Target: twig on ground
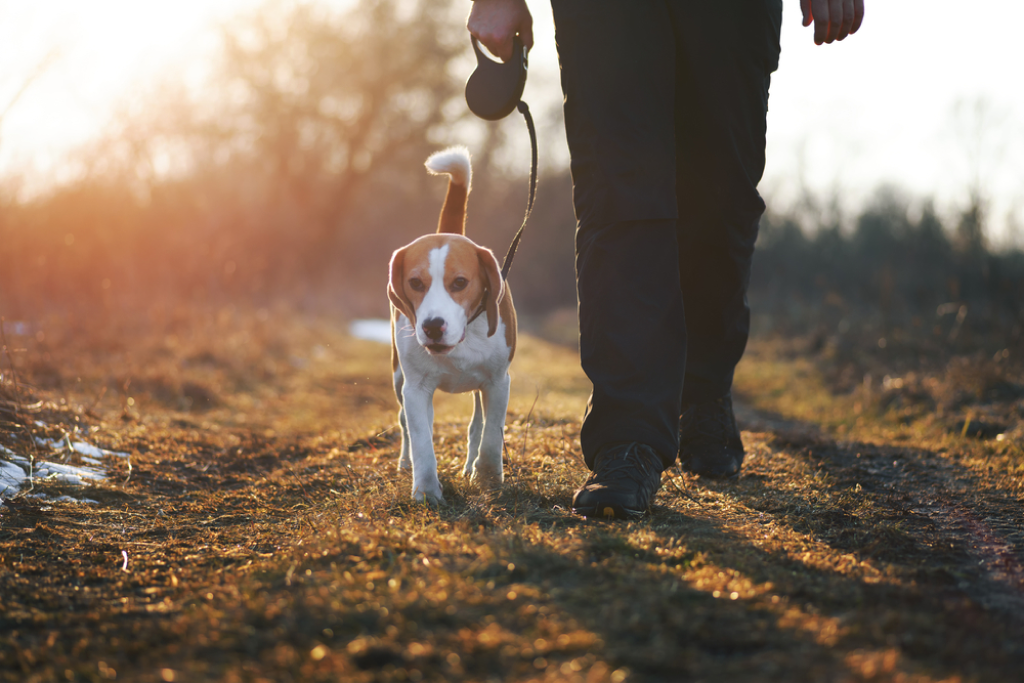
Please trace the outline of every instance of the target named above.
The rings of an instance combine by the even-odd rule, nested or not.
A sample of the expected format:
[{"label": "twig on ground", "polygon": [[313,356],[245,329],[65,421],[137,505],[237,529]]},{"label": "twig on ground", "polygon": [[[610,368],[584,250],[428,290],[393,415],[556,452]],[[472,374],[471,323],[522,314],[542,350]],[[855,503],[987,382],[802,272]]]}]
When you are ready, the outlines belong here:
[{"label": "twig on ground", "polygon": [[309,495],[302,481],[292,468],[288,462],[284,461],[281,462],[295,480],[308,504],[310,507],[314,507],[315,503]]},{"label": "twig on ground", "polygon": [[702,502],[680,486],[675,476],[670,476],[669,480],[677,490],[680,494],[696,503],[699,507],[704,507],[704,504]]}]

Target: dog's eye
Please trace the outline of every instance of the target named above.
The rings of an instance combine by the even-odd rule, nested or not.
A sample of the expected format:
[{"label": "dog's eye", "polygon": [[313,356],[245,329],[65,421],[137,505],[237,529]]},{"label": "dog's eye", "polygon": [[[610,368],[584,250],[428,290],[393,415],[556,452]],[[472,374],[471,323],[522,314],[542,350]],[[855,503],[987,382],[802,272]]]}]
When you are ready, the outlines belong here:
[{"label": "dog's eye", "polygon": [[450,286],[451,291],[460,291],[464,289],[468,284],[468,280],[463,277],[458,277],[454,280],[453,280]]},{"label": "dog's eye", "polygon": [[418,278],[413,278],[409,280],[409,285],[412,290],[418,292],[423,292],[426,288],[422,280]]}]

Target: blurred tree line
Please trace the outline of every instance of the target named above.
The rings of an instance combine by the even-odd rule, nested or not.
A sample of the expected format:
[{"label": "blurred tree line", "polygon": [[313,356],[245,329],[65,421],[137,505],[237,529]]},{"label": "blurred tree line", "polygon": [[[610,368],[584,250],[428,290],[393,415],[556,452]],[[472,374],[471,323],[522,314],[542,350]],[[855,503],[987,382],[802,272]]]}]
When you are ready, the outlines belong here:
[{"label": "blurred tree line", "polygon": [[[526,198],[525,180],[507,177],[492,159],[506,141],[501,127],[472,120],[462,98],[463,84],[469,72],[464,4],[443,0],[361,0],[343,12],[314,4],[273,3],[223,29],[221,53],[208,86],[200,92],[166,83],[149,95],[148,106],[125,115],[109,135],[77,156],[78,177],[26,202],[0,190],[0,313],[11,320],[53,312],[69,316],[128,315],[158,307],[226,304],[319,306],[348,315],[387,314],[385,288],[390,252],[420,235],[434,230],[446,187],[445,181],[427,175],[422,163],[433,150],[474,138],[475,192],[470,204],[471,236],[503,253],[521,218]],[[523,262],[537,263],[534,300],[543,301],[551,290],[572,288],[572,269],[545,268],[539,247],[523,247]],[[536,209],[562,225],[561,255],[572,246],[572,210],[566,189],[556,193],[546,187]]]},{"label": "blurred tree line", "polygon": [[[495,161],[508,146],[506,130],[525,137],[520,119],[494,126],[471,118],[461,96],[472,63],[464,28],[465,4],[448,0],[360,0],[343,12],[308,3],[272,5],[224,28],[221,53],[206,89],[199,91],[164,83],[142,110],[126,114],[115,130],[77,158],[78,177],[28,201],[0,189],[0,314],[9,319],[35,319],[51,313],[80,318],[144,315],[152,310],[224,305],[313,307],[347,316],[386,315],[386,267],[392,250],[435,228],[446,184],[425,174],[422,164],[429,153],[449,144],[470,144],[474,157],[474,190],[469,205],[468,234],[502,256],[521,219],[527,192],[528,152],[512,174]],[[976,195],[956,225],[944,225],[930,205],[915,213],[908,199],[886,189],[853,220],[840,224],[822,205],[791,215],[768,214],[763,222],[751,288],[753,306],[779,325],[811,320],[839,324],[858,311],[878,316],[883,326],[960,314],[962,306],[1019,337],[1024,323],[1024,253],[995,253],[985,245],[983,202]],[[537,204],[511,277],[517,305],[527,318],[574,306],[572,186],[566,169],[542,169]]]},{"label": "blurred tree line", "polygon": [[970,313],[972,328],[984,334],[996,333],[1008,341],[1024,338],[1024,253],[1017,248],[996,251],[987,246],[984,227],[985,212],[982,198],[976,193],[952,224],[943,224],[930,200],[919,207],[893,187],[882,187],[846,228],[834,209],[809,199],[803,210],[786,215],[768,213],[762,220],[750,293],[753,308],[772,326],[801,330],[816,328],[845,332],[850,326],[866,323],[878,332],[919,329],[954,340]]}]

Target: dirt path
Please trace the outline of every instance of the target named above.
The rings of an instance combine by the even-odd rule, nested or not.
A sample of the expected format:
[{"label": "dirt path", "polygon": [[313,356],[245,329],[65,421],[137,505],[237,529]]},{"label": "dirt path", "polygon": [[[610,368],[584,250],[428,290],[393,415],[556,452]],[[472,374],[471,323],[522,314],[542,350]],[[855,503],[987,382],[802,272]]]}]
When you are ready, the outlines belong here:
[{"label": "dirt path", "polygon": [[[128,455],[99,457],[108,479],[84,488],[49,480],[0,507],[0,681],[402,681],[406,680],[697,681],[1014,681],[1024,669],[1024,526],[1021,515],[1023,456],[1016,438],[977,440],[936,429],[932,421],[898,424],[868,413],[849,420],[847,399],[824,394],[808,366],[754,352],[737,378],[748,461],[738,479],[713,483],[671,470],[648,520],[629,524],[587,523],[565,509],[583,474],[576,438],[586,387],[571,352],[529,338],[522,343],[509,419],[506,487],[498,494],[474,490],[459,479],[467,408],[461,400],[439,402],[436,438],[448,507],[433,509],[409,503],[409,478],[396,472],[397,446],[385,348],[354,341],[328,326],[232,333],[234,323],[221,321],[190,335],[162,336],[79,360],[53,359],[67,376],[62,386],[37,390],[38,403],[2,414],[4,447],[84,465],[77,450],[41,452],[36,438],[79,441]],[[90,504],[55,501],[60,494],[92,499]]]}]

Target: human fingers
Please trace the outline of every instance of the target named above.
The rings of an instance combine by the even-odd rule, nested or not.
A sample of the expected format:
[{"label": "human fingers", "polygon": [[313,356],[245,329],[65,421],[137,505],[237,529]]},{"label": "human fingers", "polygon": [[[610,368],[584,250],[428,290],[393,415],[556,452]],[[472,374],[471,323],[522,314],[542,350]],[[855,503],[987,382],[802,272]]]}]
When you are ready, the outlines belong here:
[{"label": "human fingers", "polygon": [[825,43],[831,43],[838,39],[842,23],[844,4],[844,0],[829,0],[829,24]]},{"label": "human fingers", "polygon": [[492,54],[503,62],[508,62],[512,57],[512,35],[485,31],[475,32],[470,29],[470,33]]},{"label": "human fingers", "polygon": [[473,3],[473,7],[467,20],[467,28],[489,51],[503,62],[509,61],[512,57],[514,36],[518,34],[526,47],[533,47],[532,16],[523,0],[480,0]]},{"label": "human fingers", "polygon": [[843,41],[851,32],[854,19],[854,0],[843,0],[842,5],[842,18],[838,33],[836,40]]},{"label": "human fingers", "polygon": [[485,0],[481,2],[474,2],[466,23],[467,30],[492,54],[505,63],[511,58],[512,46],[512,35],[514,35],[514,26],[511,18],[506,10],[505,4],[498,0]]},{"label": "human fingers", "polygon": [[800,4],[802,15],[802,24],[805,28],[810,25],[813,19],[811,11],[811,0],[800,0]]},{"label": "human fingers", "polygon": [[504,36],[504,37],[492,40],[494,47],[488,46],[488,49],[504,63],[509,62],[513,57],[513,45],[512,36]]},{"label": "human fingers", "polygon": [[862,23],[864,16],[864,0],[854,0],[854,21],[850,31],[851,34],[856,33],[859,29]]},{"label": "human fingers", "polygon": [[811,5],[811,11],[814,23],[814,40],[815,44],[820,45],[826,42],[828,32],[829,18],[829,0],[812,0]]},{"label": "human fingers", "polygon": [[532,49],[534,42],[534,38],[532,30],[532,21],[525,26],[520,28],[519,36],[523,44],[528,50]]}]

